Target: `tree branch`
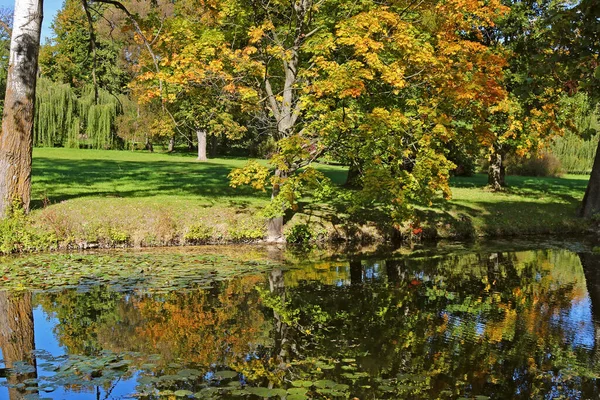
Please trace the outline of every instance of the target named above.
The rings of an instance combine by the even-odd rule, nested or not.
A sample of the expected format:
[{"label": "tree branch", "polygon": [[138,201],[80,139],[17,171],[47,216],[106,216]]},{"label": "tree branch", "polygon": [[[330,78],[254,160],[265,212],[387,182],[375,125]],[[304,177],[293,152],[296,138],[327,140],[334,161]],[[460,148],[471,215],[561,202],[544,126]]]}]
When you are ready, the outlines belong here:
[{"label": "tree branch", "polygon": [[98,94],[98,85],[96,71],[97,73],[97,59],[96,44],[96,40],[92,17],[88,7],[87,0],[82,0],[82,4],[86,15],[89,27],[89,47],[92,54],[93,61],[92,64],[92,74],[94,89],[94,103],[97,104],[99,95]]}]

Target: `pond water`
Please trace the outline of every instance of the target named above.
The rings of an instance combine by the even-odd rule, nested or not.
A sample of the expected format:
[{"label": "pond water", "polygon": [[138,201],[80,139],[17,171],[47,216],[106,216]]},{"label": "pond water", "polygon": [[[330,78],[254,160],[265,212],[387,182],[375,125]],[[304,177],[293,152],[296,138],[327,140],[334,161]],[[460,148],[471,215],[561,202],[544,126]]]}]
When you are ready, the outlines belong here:
[{"label": "pond water", "polygon": [[[600,256],[580,246],[574,251],[555,247],[513,251],[505,246],[503,250],[481,250],[402,252],[366,258],[325,258],[311,263],[302,257],[253,262],[226,275],[217,274],[220,259],[211,258],[215,271],[203,270],[202,280],[181,271],[157,285],[148,281],[153,268],[139,269],[140,260],[151,266],[154,255],[144,253],[120,254],[113,263],[135,264],[139,275],[117,280],[75,275],[80,283],[66,286],[32,284],[0,291],[0,399],[117,399],[124,398],[279,399],[418,399],[441,398],[509,399],[600,398]],[[73,271],[98,256],[91,255],[68,259]],[[176,257],[173,268],[183,259],[201,259],[188,253]],[[17,265],[35,267],[35,258]],[[103,255],[103,266],[111,257]]]}]

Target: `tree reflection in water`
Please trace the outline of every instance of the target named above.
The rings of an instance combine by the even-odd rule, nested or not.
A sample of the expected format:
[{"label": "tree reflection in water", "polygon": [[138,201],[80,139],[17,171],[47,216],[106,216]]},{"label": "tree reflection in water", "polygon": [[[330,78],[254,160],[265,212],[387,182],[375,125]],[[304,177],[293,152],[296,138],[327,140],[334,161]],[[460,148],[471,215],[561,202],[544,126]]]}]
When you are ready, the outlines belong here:
[{"label": "tree reflection in water", "polygon": [[59,320],[53,332],[69,354],[93,358],[106,357],[106,351],[131,359],[118,379],[137,380],[137,391],[148,399],[173,394],[206,398],[285,397],[289,399],[349,397],[368,398],[455,398],[482,395],[497,398],[533,398],[537,397],[596,398],[600,395],[597,383],[600,323],[600,255],[576,254],[561,249],[510,253],[479,253],[422,258],[407,256],[380,261],[362,260],[323,262],[214,282],[211,286],[166,293],[114,293],[107,287],[96,287],[84,294],[72,290],[36,294],[35,301]]}]

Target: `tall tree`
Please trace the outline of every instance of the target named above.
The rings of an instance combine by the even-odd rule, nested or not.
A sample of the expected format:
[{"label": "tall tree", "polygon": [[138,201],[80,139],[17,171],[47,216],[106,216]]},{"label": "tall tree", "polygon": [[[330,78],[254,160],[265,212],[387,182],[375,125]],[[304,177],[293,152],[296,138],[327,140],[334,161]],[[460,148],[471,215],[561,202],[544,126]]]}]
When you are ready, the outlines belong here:
[{"label": "tall tree", "polygon": [[[570,16],[569,20],[573,22],[570,28],[562,38],[571,38],[567,48],[575,47],[576,51],[566,52],[571,58],[574,65],[575,77],[579,79],[579,87],[588,93],[595,102],[600,102],[600,4],[593,0],[583,0],[575,7],[565,11]],[[579,214],[585,218],[592,218],[600,213],[600,143],[599,143],[589,181]]]},{"label": "tall tree", "polygon": [[16,202],[27,210],[29,209],[31,186],[31,172],[33,133],[35,110],[35,98],[41,25],[43,16],[42,0],[16,0],[13,21],[8,74],[2,125],[2,131],[0,135],[0,216],[6,216],[12,204]]}]

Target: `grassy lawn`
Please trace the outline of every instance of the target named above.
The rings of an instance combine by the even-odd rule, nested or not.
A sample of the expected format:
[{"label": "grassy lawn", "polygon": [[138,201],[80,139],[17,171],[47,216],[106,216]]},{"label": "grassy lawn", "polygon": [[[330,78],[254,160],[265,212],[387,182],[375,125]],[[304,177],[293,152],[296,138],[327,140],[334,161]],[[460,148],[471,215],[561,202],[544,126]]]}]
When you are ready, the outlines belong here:
[{"label": "grassy lawn", "polygon": [[586,189],[589,176],[567,175],[560,178],[508,176],[507,181],[508,188],[503,193],[495,193],[484,189],[487,182],[487,175],[476,175],[468,178],[458,177],[452,179],[453,200],[445,204],[441,203],[437,207],[455,216],[467,216],[475,231],[479,235],[495,236],[529,234],[582,232],[587,228],[576,215]]},{"label": "grassy lawn", "polygon": [[[160,245],[180,242],[185,235],[188,242],[203,242],[207,235],[216,240],[250,240],[262,237],[264,225],[257,212],[269,202],[269,193],[257,192],[247,188],[229,188],[227,176],[231,169],[243,166],[247,160],[234,158],[215,159],[200,164],[192,154],[170,154],[118,151],[81,150],[56,148],[35,148],[33,165],[33,220],[41,227],[53,230],[63,241],[72,243],[102,241],[140,245]],[[507,177],[508,190],[500,194],[485,190],[486,175],[452,178],[453,198],[450,202],[439,200],[430,208],[419,209],[423,223],[443,237],[476,236],[493,236],[572,232],[582,232],[586,226],[574,216],[587,186],[587,176],[566,176],[559,178]],[[343,167],[320,165],[319,169],[340,185],[345,181],[346,171]]]}]

